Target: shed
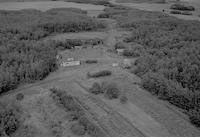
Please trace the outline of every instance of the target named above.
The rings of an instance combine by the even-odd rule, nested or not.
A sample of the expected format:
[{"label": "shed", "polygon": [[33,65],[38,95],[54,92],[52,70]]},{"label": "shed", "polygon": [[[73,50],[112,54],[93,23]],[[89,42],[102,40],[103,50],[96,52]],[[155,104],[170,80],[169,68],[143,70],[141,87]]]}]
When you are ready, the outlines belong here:
[{"label": "shed", "polygon": [[60,64],[63,68],[64,67],[77,66],[81,64],[81,62],[79,61],[69,61],[65,62],[63,62]]},{"label": "shed", "polygon": [[125,49],[116,49],[118,55],[123,55]]}]

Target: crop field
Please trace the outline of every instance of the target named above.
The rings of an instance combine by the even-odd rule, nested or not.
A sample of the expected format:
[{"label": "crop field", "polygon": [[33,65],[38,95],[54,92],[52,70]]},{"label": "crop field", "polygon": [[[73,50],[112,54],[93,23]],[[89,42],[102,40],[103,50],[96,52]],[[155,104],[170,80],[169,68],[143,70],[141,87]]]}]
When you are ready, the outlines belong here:
[{"label": "crop field", "polygon": [[153,3],[156,1],[142,1],[142,3],[134,3],[138,0],[129,0],[118,3],[114,0],[109,1],[105,0],[70,0],[66,2],[62,1],[18,2],[0,2],[0,126],[0,137],[200,137],[200,115],[200,78],[200,22],[189,17],[197,17],[196,14],[192,16],[184,15],[184,20],[171,15],[168,11],[161,11],[166,8],[170,9],[171,4]]}]

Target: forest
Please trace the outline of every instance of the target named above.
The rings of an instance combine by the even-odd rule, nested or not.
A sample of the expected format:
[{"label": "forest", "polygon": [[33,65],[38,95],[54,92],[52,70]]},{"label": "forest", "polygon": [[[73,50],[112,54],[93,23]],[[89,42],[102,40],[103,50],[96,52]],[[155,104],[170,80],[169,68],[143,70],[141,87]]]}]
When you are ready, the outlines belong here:
[{"label": "forest", "polygon": [[56,70],[57,66],[56,56],[58,48],[49,41],[43,41],[43,37],[44,38],[52,34],[59,33],[89,31],[105,28],[105,24],[102,22],[98,22],[94,19],[87,16],[86,13],[88,12],[77,9],[71,8],[64,8],[60,9],[52,9],[45,12],[29,9],[31,10],[11,11],[0,11],[0,70],[0,94],[16,88],[20,84],[32,82],[43,79],[52,71]]},{"label": "forest", "polygon": [[169,101],[172,104],[182,109],[189,117],[191,122],[197,126],[200,126],[200,21],[187,21],[178,19],[174,17],[171,17],[165,14],[156,12],[149,12],[138,10],[133,10],[119,7],[117,8],[111,8],[106,10],[106,12],[99,17],[106,17],[115,18],[118,22],[119,26],[125,29],[131,30],[132,32],[131,36],[124,39],[124,42],[130,43],[133,48],[135,47],[134,43],[136,42],[142,46],[126,54],[130,56],[137,57],[135,65],[131,71],[136,74],[142,78],[142,86],[146,89],[153,94],[157,96],[161,99]]}]

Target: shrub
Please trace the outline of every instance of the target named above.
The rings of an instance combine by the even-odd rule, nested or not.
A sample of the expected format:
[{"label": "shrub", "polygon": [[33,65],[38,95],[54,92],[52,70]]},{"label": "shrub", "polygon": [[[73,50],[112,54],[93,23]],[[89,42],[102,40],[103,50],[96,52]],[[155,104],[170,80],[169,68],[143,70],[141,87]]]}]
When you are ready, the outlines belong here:
[{"label": "shrub", "polygon": [[96,78],[100,77],[109,76],[113,73],[112,72],[108,70],[100,70],[102,71],[88,72],[88,77],[91,78]]},{"label": "shrub", "polygon": [[107,13],[102,13],[98,15],[97,18],[110,18],[111,16]]},{"label": "shrub", "polygon": [[99,83],[95,82],[89,90],[90,92],[94,94],[98,94],[102,93],[102,91],[101,87]]},{"label": "shrub", "polygon": [[55,100],[64,107],[66,111],[75,113],[76,116],[78,117],[78,116],[83,114],[81,107],[76,103],[75,99],[76,98],[72,96],[67,94],[65,91],[59,89],[53,88],[51,89],[49,90],[51,90],[53,99]]},{"label": "shrub", "polygon": [[85,127],[78,122],[76,122],[72,124],[71,128],[70,128],[73,134],[80,136],[84,135],[86,132],[86,131]]},{"label": "shrub", "polygon": [[91,58],[90,60],[86,60],[85,63],[88,64],[93,64],[98,63],[98,60],[94,59],[92,60]]},{"label": "shrub", "polygon": [[105,90],[105,96],[109,98],[110,99],[115,99],[119,97],[120,95],[120,91],[115,83],[111,83],[109,84],[108,84]]},{"label": "shrub", "polygon": [[84,116],[80,118],[79,123],[84,126],[85,130],[86,128],[87,133],[93,137],[101,137],[101,131],[98,126],[97,126],[88,119],[88,118]]},{"label": "shrub", "polygon": [[175,4],[171,5],[170,9],[179,10],[184,10],[193,11],[196,9],[192,6],[187,6],[183,4]]},{"label": "shrub", "polygon": [[15,134],[16,130],[20,127],[20,113],[21,113],[18,109],[19,106],[14,105],[10,104],[9,105],[5,104],[0,104],[0,135],[4,135],[11,136],[14,132]]},{"label": "shrub", "polygon": [[123,104],[127,103],[128,99],[127,97],[123,95],[123,96],[120,97],[120,103]]},{"label": "shrub", "polygon": [[190,12],[185,11],[180,14],[184,15],[192,15],[192,13]]},{"label": "shrub", "polygon": [[16,100],[20,101],[24,99],[24,94],[22,93],[18,93],[16,96]]},{"label": "shrub", "polygon": [[176,10],[173,10],[169,12],[172,14],[183,14],[181,12]]},{"label": "shrub", "polygon": [[125,49],[126,48],[123,42],[119,42],[115,44],[115,50],[118,49]]},{"label": "shrub", "polygon": [[200,112],[197,110],[192,110],[189,112],[189,116],[191,123],[193,123],[195,126],[200,127]]},{"label": "shrub", "polygon": [[136,57],[140,56],[140,52],[137,51],[139,50],[130,50],[126,49],[125,51],[124,49],[123,56],[130,57]]}]

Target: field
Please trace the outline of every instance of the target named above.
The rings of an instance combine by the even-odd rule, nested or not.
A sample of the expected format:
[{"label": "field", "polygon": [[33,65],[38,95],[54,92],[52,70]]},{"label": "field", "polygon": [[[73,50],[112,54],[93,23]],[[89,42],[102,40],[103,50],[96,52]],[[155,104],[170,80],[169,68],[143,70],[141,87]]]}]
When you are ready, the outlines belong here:
[{"label": "field", "polygon": [[[111,2],[113,6],[106,6],[96,5],[96,0],[90,0],[81,4],[77,7],[76,3],[64,5],[64,3],[59,1],[49,2],[29,3],[28,8],[32,9],[23,9],[27,2],[18,5],[9,7],[9,11],[4,10],[0,11],[0,121],[0,136],[19,137],[129,137],[200,137],[199,92],[199,59],[200,21],[183,20],[171,16],[166,12],[158,12],[165,6],[171,6],[162,4],[158,6],[158,11],[138,9],[143,4],[152,5],[148,3],[144,3],[136,5],[136,10],[133,5],[126,6],[127,3],[118,4]],[[72,63],[80,61],[80,64],[73,66],[64,66],[63,63]],[[0,8],[6,8],[6,2],[5,5]],[[91,9],[85,9],[88,5]],[[79,0],[72,0],[80,3]],[[39,3],[45,4],[42,7]],[[92,3],[92,6],[86,3]]]},{"label": "field", "polygon": [[117,2],[122,3],[165,3],[165,0],[117,0]]},{"label": "field", "polygon": [[103,10],[104,8],[104,6],[97,6],[89,4],[82,4],[74,3],[59,1],[41,1],[37,2],[9,2],[1,3],[0,6],[0,10],[21,10],[25,8],[26,9],[35,9],[39,10],[44,11],[54,8],[78,8],[84,10]]}]

